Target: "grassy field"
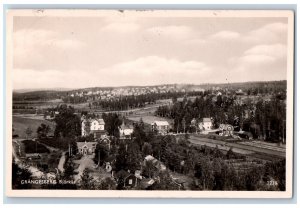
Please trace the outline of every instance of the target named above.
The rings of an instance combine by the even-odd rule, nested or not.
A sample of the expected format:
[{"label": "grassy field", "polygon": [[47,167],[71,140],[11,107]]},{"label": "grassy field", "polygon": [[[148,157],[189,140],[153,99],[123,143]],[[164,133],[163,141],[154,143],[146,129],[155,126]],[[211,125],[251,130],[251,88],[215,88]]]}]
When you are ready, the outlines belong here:
[{"label": "grassy field", "polygon": [[140,118],[142,118],[144,123],[152,125],[150,124],[153,123],[155,121],[168,121],[171,125],[173,121],[171,119],[165,118],[160,117],[151,115],[147,115],[145,116],[129,116],[128,119],[133,121],[136,122],[140,121]]},{"label": "grassy field", "polygon": [[40,118],[40,119],[24,117],[17,116],[13,116],[13,127],[14,131],[13,134],[19,136],[18,138],[22,139],[26,139],[27,135],[26,134],[26,129],[29,127],[32,131],[32,136],[30,137],[35,137],[37,136],[36,132],[38,127],[43,123],[50,126],[52,132],[55,128],[55,124],[54,123]]}]

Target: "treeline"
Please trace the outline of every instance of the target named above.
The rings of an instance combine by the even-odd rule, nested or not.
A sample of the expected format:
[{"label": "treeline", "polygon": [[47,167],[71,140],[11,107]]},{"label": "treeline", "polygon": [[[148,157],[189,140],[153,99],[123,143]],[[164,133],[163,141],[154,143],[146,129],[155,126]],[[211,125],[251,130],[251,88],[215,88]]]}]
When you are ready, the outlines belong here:
[{"label": "treeline", "polygon": [[214,127],[218,128],[221,123],[230,124],[241,129],[251,132],[254,138],[263,138],[272,141],[278,141],[285,137],[284,133],[285,129],[286,105],[284,100],[276,93],[269,101],[265,101],[261,98],[254,102],[245,102],[241,103],[237,102],[237,95],[229,96],[223,95],[215,96],[211,95],[203,96],[199,96],[193,101],[185,99],[182,101],[178,101],[174,100],[172,106],[160,106],[155,113],[158,116],[174,119],[174,127],[173,131],[178,132],[193,132],[197,126],[190,124],[194,117],[198,123],[201,122],[201,119],[207,117],[212,118]]},{"label": "treeline", "polygon": [[58,113],[54,118],[55,125],[54,136],[53,138],[49,138],[48,135],[49,130],[49,126],[45,125],[46,124],[41,124],[37,130],[38,136],[38,138],[40,142],[53,147],[65,150],[69,147],[70,144],[76,144],[76,139],[80,137],[81,133],[81,123],[80,118],[79,116],[75,114],[75,110],[73,107],[64,104],[57,106],[57,108],[51,110],[54,110],[58,112]]},{"label": "treeline", "polygon": [[73,104],[84,103],[89,102],[89,107],[94,109],[109,110],[113,111],[116,110],[127,110],[135,108],[145,107],[146,104],[152,104],[161,99],[166,99],[183,97],[184,95],[191,96],[196,96],[201,95],[203,94],[202,90],[201,92],[193,91],[189,91],[191,92],[177,92],[155,93],[151,93],[139,95],[121,96],[112,97],[109,99],[101,99],[94,95],[86,95],[81,97],[79,96],[67,96],[63,98],[62,98],[65,103],[69,103]]},{"label": "treeline", "polygon": [[69,96],[67,95],[62,98],[62,99],[64,103],[69,103],[73,104],[84,103],[88,101],[88,97],[86,96]]},{"label": "treeline", "polygon": [[61,91],[34,91],[32,92],[19,93],[15,92],[13,94],[13,101],[46,101],[55,99],[59,99],[67,95],[67,92]]}]

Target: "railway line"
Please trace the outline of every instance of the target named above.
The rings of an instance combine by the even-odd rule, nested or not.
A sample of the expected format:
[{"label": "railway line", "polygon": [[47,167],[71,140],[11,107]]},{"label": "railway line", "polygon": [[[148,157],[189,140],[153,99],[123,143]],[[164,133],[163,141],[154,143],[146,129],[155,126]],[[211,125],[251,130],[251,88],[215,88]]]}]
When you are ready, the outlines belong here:
[{"label": "railway line", "polygon": [[231,147],[234,152],[241,154],[267,160],[280,159],[282,159],[286,157],[286,151],[285,147],[276,146],[273,144],[269,144],[265,142],[248,141],[244,141],[233,143],[235,142],[229,142],[221,140],[218,140],[201,137],[201,135],[190,135],[190,139],[189,140],[192,144],[197,145],[205,145],[213,147],[218,145],[218,146],[222,151],[222,149],[227,150]]}]

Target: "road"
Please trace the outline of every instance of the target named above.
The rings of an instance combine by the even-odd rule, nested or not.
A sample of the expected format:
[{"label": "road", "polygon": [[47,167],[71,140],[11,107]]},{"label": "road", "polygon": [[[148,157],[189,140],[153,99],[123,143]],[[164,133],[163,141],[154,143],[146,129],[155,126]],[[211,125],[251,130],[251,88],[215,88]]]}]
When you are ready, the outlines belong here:
[{"label": "road", "polygon": [[95,166],[93,159],[94,156],[92,155],[84,155],[86,156],[81,156],[83,157],[79,160],[74,162],[79,164],[79,167],[74,171],[78,172],[78,174],[74,176],[75,181],[76,181],[81,178],[81,176],[85,168],[94,168],[94,164]]},{"label": "road", "polygon": [[271,158],[267,156],[270,156],[276,158],[285,158],[286,154],[285,148],[283,146],[282,148],[278,147],[272,147],[272,145],[266,145],[266,143],[263,145],[258,146],[260,145],[255,144],[255,142],[243,142],[237,143],[229,142],[218,140],[210,139],[201,137],[201,135],[190,135],[190,137],[189,141],[194,144],[211,146],[212,147],[217,145],[221,149],[228,150],[230,147],[233,148],[233,151],[239,153],[247,155],[256,156],[260,158]]},{"label": "road", "polygon": [[58,168],[59,171],[63,172],[64,170],[64,168],[65,158],[66,160],[65,155],[66,152],[62,152],[62,155],[59,161]]}]

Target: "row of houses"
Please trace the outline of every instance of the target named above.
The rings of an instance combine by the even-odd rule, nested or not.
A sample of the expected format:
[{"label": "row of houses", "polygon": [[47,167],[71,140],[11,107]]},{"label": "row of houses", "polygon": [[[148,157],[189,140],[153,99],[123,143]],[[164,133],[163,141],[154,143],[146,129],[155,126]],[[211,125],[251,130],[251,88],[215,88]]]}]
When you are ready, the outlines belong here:
[{"label": "row of houses", "polygon": [[[93,138],[99,138],[105,135],[106,135],[105,127],[105,123],[103,119],[101,118],[86,118],[86,116],[82,116],[81,121],[81,135],[82,137],[92,135],[95,137]],[[121,126],[119,128],[120,139],[131,139],[131,136],[133,132],[133,126],[131,125],[126,125],[123,119],[123,122]]]}]

